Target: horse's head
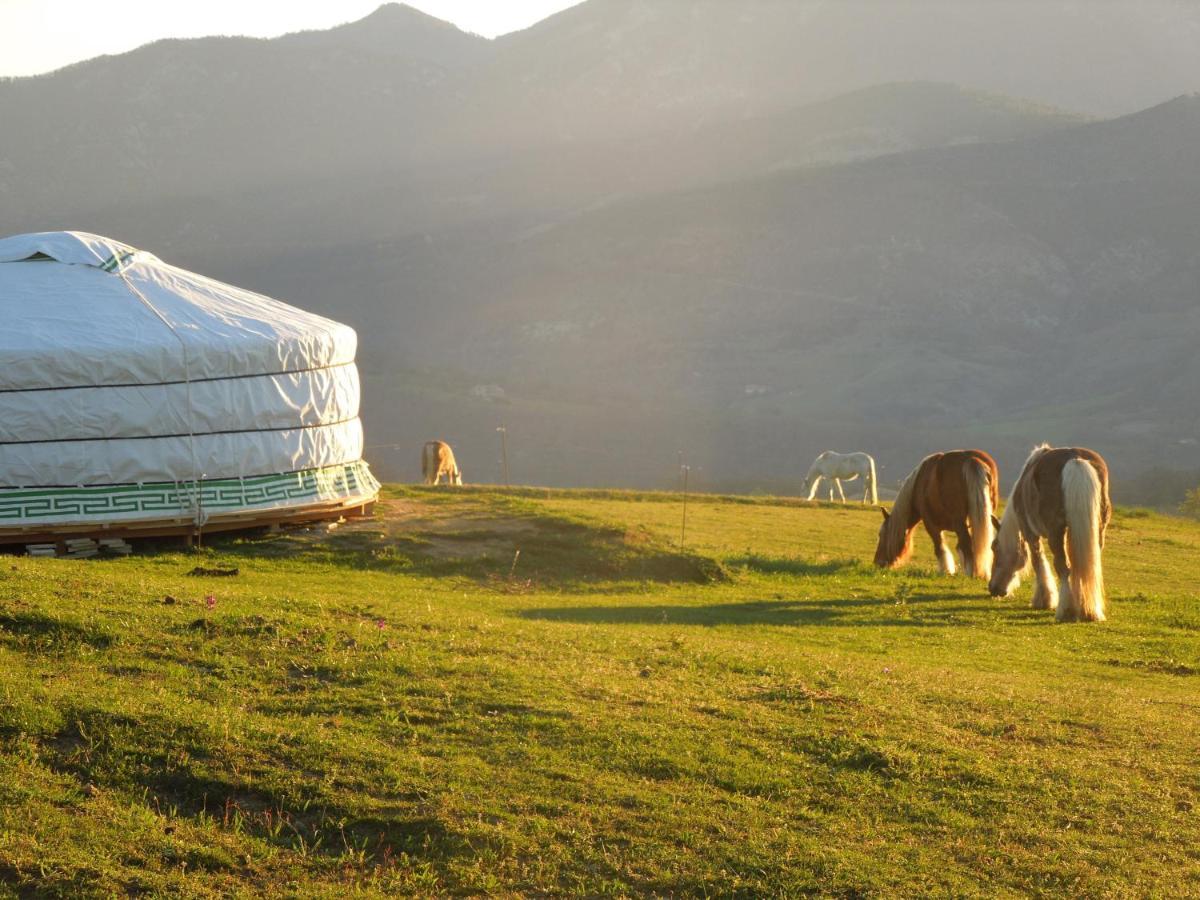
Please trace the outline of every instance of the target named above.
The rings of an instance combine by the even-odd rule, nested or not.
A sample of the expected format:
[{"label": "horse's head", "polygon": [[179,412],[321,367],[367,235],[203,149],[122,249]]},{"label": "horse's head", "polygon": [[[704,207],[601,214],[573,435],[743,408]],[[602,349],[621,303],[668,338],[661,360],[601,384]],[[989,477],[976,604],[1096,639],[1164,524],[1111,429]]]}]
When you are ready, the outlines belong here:
[{"label": "horse's head", "polygon": [[1028,568],[1030,560],[1029,548],[1018,525],[1015,514],[1010,509],[1006,511],[1003,521],[992,518],[996,534],[993,544],[993,567],[989,585],[989,594],[994,597],[1007,597],[1019,586],[1022,573]]},{"label": "horse's head", "polygon": [[882,507],[880,507],[883,519],[879,529],[877,547],[874,559],[875,565],[881,568],[893,568],[903,564],[911,554],[912,546],[912,530],[905,528],[905,523]]},{"label": "horse's head", "polygon": [[821,457],[818,457],[809,468],[802,480],[800,491],[800,496],[810,500],[814,497],[821,478],[827,475],[822,468],[821,463]]},{"label": "horse's head", "polygon": [[462,471],[456,468],[451,475],[451,484],[455,486],[462,486],[463,484]]}]

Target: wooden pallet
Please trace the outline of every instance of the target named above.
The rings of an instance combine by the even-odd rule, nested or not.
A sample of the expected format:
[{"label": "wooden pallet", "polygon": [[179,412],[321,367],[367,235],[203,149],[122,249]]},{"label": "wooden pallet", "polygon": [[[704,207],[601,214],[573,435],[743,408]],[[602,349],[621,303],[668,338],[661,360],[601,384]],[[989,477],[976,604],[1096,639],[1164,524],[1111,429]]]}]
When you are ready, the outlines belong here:
[{"label": "wooden pallet", "polygon": [[[65,545],[69,540],[84,539],[93,541],[120,540],[126,541],[151,538],[184,537],[191,543],[199,534],[192,518],[172,517],[138,522],[93,523],[66,525],[51,530],[42,525],[23,528],[0,528],[0,545]],[[373,499],[367,502],[317,504],[280,510],[247,512],[213,516],[199,531],[200,536],[274,526],[305,524],[370,516],[376,503]]]}]

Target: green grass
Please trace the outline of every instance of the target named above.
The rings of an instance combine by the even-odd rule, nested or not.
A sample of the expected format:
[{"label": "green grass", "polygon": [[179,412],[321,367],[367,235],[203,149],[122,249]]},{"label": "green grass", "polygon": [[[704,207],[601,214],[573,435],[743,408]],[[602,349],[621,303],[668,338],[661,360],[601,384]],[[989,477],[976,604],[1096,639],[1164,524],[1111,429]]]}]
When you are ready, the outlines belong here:
[{"label": "green grass", "polygon": [[[165,551],[104,562],[0,557],[0,895],[325,896],[418,894],[601,895],[1200,895],[1200,587],[1200,524],[1139,511],[1118,511],[1105,553],[1112,619],[1102,626],[1062,625],[1028,608],[1029,586],[1007,601],[989,599],[979,584],[937,575],[924,537],[910,568],[881,573],[870,566],[878,512],[763,498],[691,498],[685,550],[680,551],[678,497],[610,492],[391,489],[376,522],[326,533],[222,539],[201,555]],[[240,568],[234,578],[188,576],[196,565]]]}]

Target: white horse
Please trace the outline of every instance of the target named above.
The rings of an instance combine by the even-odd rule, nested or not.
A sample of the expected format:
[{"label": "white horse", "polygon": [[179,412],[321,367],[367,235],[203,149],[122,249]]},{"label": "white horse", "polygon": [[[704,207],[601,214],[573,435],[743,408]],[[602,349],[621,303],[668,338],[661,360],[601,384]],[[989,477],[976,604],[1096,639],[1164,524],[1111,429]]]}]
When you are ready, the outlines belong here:
[{"label": "white horse", "polygon": [[878,503],[875,460],[867,453],[859,452],[844,454],[833,451],[825,451],[816,458],[808,470],[802,490],[807,489],[807,500],[814,500],[821,478],[829,480],[829,499],[832,503],[835,486],[844,504],[846,499],[841,483],[861,477],[864,484],[863,503]]}]

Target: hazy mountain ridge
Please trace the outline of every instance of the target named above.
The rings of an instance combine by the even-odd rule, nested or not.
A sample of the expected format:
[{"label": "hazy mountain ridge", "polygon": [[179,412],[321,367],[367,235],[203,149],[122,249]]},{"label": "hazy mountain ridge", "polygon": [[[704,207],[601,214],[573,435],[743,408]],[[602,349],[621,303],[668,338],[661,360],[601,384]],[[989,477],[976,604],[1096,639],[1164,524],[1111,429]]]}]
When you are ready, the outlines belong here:
[{"label": "hazy mountain ridge", "polygon": [[491,55],[491,41],[404,4],[386,3],[365,18],[326,30],[305,31],[286,35],[278,39],[281,44],[302,46],[308,52],[325,50],[365,52],[388,57],[428,63],[448,71],[459,72],[481,63]]},{"label": "hazy mountain ridge", "polygon": [[407,7],[389,5],[364,20],[326,32],[305,32],[271,40],[229,37],[160,41],[124,54],[87,61],[47,75],[0,82],[0,115],[7,125],[0,135],[0,192],[12,217],[113,207],[115,193],[131,203],[269,183],[296,183],[333,169],[348,178],[385,160],[392,165],[436,158],[444,148],[432,135],[455,103],[450,74],[472,66],[490,44]]},{"label": "hazy mountain ridge", "polygon": [[62,227],[54,204],[69,203],[75,210],[67,220],[73,226],[118,231],[134,242],[152,241],[164,252],[192,254],[227,268],[231,257],[268,252],[288,256],[318,248],[436,234],[446,229],[498,225],[518,233],[545,228],[623,198],[643,196],[800,167],[850,161],[908,149],[985,140],[1008,140],[1077,124],[1078,116],[944,84],[883,85],[837,99],[743,122],[716,124],[692,135],[648,135],[638,139],[532,150],[519,154],[477,151],[476,159],[421,163],[381,155],[355,169],[289,176],[278,168],[268,177],[247,177],[246,170],[265,154],[242,155],[238,170],[216,165],[210,178],[175,177],[172,189],[158,189],[159,179],[114,177],[100,183],[89,173],[86,186],[60,181],[52,192],[30,182],[23,186],[42,195],[42,212],[25,218],[24,229]]},{"label": "hazy mountain ridge", "polygon": [[[1154,0],[1132,19],[1124,4],[984,2],[964,13],[962,4],[923,0],[898,3],[761,0],[750,6],[714,0],[590,0],[519,33],[490,42],[401,5],[387,4],[364,20],[324,32],[307,32],[269,41],[231,38],[160,42],[126,54],[86,62],[46,76],[0,82],[0,109],[7,127],[0,139],[4,194],[8,207],[30,215],[105,206],[107,190],[129,197],[183,195],[227,184],[319,177],[338,170],[351,178],[365,169],[466,160],[566,143],[616,143],[660,135],[677,139],[725,122],[767,117],[878,83],[933,79],[1048,101],[1072,110],[1131,111],[1200,84],[1200,58],[1175,46],[1200,26],[1200,13],[1170,0]],[[1123,65],[1120,84],[1139,95],[1123,105],[1060,95],[1066,88],[1094,85],[1130,35],[1148,30],[1150,73]],[[1038,9],[1040,40],[1012,36],[1007,58],[981,52],[979,41],[998,40],[1025,22],[1013,9]],[[912,24],[937,19],[941,42]],[[1080,44],[1066,55],[1054,41],[1069,35]],[[1006,75],[1000,85],[982,75],[991,69]],[[863,48],[857,53],[834,52],[839,45]],[[105,189],[97,189],[95,171],[104,172]]]},{"label": "hazy mountain ridge", "polygon": [[[1200,7],[1177,0],[1150,0],[1138,3],[1097,3],[1090,0],[826,0],[759,0],[751,4],[711,0],[592,0],[558,14],[528,30],[501,38],[495,69],[524,73],[521,89],[533,107],[549,108],[562,131],[587,134],[589,118],[603,123],[608,106],[622,105],[628,118],[648,120],[673,113],[692,126],[715,117],[742,117],[814,101],[886,81],[951,81],[1005,94],[1029,97],[1088,114],[1120,116],[1200,85]],[[498,91],[513,83],[496,77]]]}]

